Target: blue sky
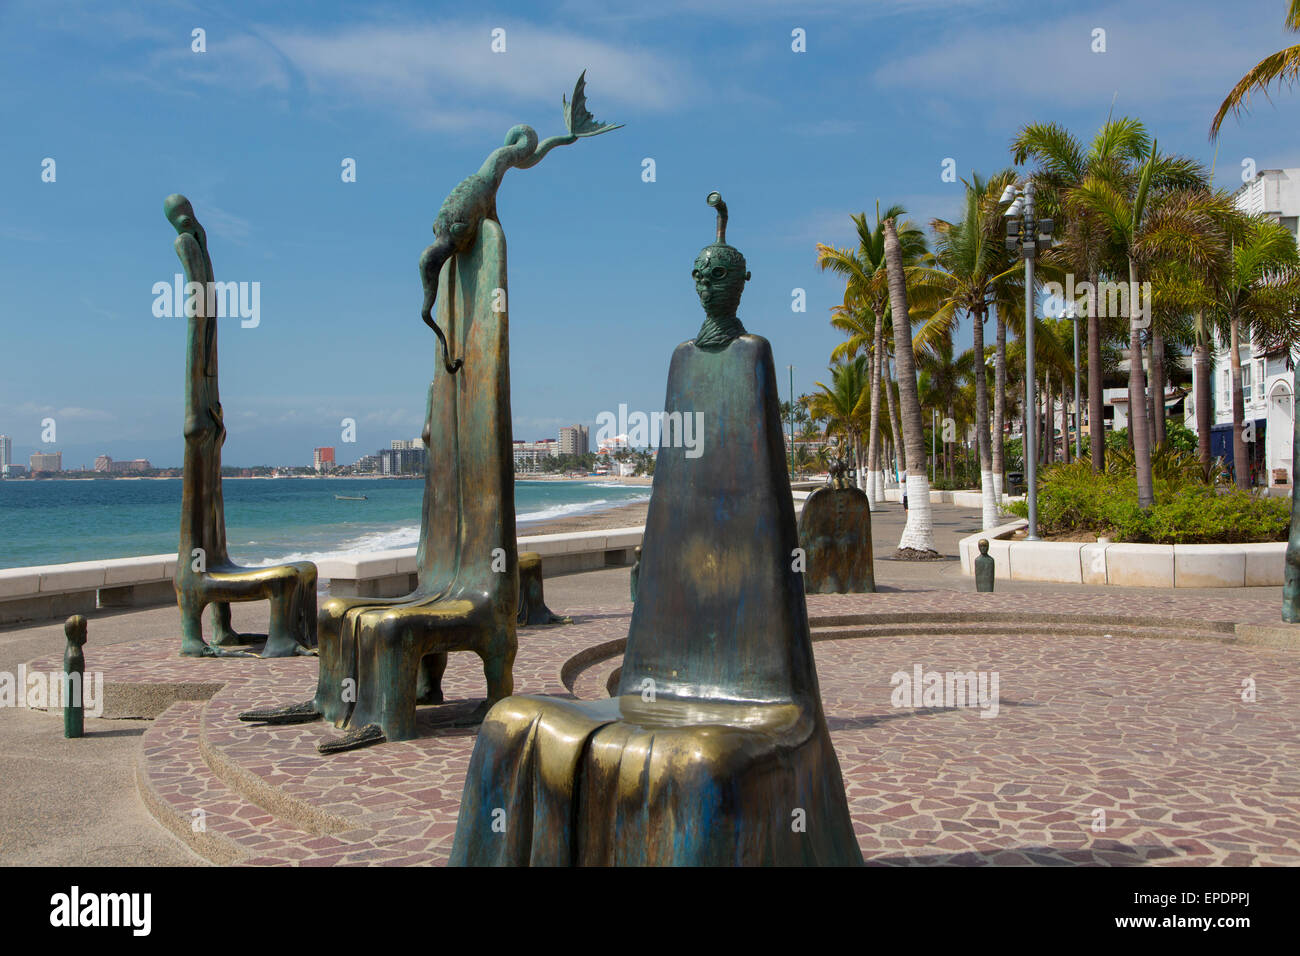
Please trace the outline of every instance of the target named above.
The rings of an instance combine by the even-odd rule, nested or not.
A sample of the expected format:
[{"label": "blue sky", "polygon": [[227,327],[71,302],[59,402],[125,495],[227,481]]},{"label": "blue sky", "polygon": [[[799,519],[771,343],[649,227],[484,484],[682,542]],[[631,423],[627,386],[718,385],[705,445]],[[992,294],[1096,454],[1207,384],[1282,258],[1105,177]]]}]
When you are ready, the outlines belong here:
[{"label": "blue sky", "polygon": [[[417,262],[442,199],[520,122],[546,136],[563,132],[560,100],[585,67],[591,111],[626,128],[553,151],[537,168],[507,172],[497,204],[509,246],[513,413],[516,439],[554,436],[560,424],[593,423],[601,410],[660,408],[671,349],[695,333],[702,316],[688,271],[714,229],[705,194],[719,188],[731,209],[728,239],[745,253],[753,274],[739,312],[748,329],[771,340],[784,393],[792,363],[796,393],[814,390],[838,336],[826,321],[843,288],[815,267],[815,243],[851,244],[851,213],[899,201],[918,222],[956,215],[962,186],[941,181],[943,159],[954,158],[959,177],[1009,165],[1008,141],[1023,122],[1056,120],[1087,137],[1110,110],[1144,119],[1165,149],[1215,161],[1207,125],[1227,89],[1261,57],[1296,40],[1282,29],[1284,1],[1096,3],[899,0],[781,4],[750,0],[529,3],[71,3],[7,0],[0,5],[0,432],[13,436],[17,461],[39,446],[42,418],[54,417],[66,468],[105,454],[180,463],[184,333],[181,320],[153,317],[151,287],[179,271],[161,201],[172,191],[188,194],[207,230],[217,279],[261,282],[261,325],[251,329],[226,319],[219,332],[227,464],[310,463],[313,445],[338,445],[341,462],[418,434],[437,341],[421,323]],[[1217,146],[1217,184],[1235,186],[1246,157],[1262,168],[1300,166],[1300,91],[1281,91],[1226,128]],[[339,421],[356,419],[358,444],[341,445]],[[357,160],[357,183],[340,181],[344,157]],[[191,52],[193,29],[206,30],[206,53]],[[807,312],[791,311],[794,288],[806,289]],[[40,179],[45,157],[56,160],[56,182]],[[792,30],[806,31],[806,53],[792,51]],[[1091,52],[1096,28],[1106,30],[1106,53]],[[655,160],[656,181],[642,181],[643,159]],[[505,53],[490,49],[496,28],[505,29]]]}]

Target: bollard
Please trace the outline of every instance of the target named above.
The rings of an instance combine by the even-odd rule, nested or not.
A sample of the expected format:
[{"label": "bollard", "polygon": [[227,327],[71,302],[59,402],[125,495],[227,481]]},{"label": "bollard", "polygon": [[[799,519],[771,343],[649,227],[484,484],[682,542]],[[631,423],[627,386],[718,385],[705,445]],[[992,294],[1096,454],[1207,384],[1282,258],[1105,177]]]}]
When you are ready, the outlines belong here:
[{"label": "bollard", "polygon": [[81,738],[84,734],[84,678],[85,662],[82,647],[87,639],[87,622],[85,616],[75,615],[68,618],[64,627],[67,640],[63,663],[62,696],[65,738]]},{"label": "bollard", "polygon": [[630,597],[633,604],[636,604],[640,564],[642,548],[638,545],[635,549],[635,560],[630,573]]},{"label": "bollard", "polygon": [[995,561],[989,554],[989,543],[987,539],[981,539],[977,542],[980,553],[974,560],[974,573],[977,592],[994,592]]}]

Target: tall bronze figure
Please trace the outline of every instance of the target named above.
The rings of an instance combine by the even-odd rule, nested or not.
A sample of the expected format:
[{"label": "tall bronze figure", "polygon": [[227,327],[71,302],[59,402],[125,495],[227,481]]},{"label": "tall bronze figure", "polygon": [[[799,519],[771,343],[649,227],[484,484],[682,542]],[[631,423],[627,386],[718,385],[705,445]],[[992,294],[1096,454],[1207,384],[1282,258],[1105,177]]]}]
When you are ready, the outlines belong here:
[{"label": "tall bronze figure", "polygon": [[[240,636],[231,627],[229,603],[262,600],[272,603],[269,630],[260,657],[283,657],[306,652],[315,645],[317,568],[310,561],[249,569],[233,564],[227,552],[221,479],[221,450],[226,436],[218,390],[217,325],[214,303],[214,277],[205,234],[187,198],[176,193],[166,198],[163,212],[178,234],[174,244],[188,283],[197,283],[196,314],[188,318],[182,512],[177,565],[174,581],[182,624],[182,656],[224,656],[223,647],[249,643],[253,636]],[[201,618],[206,605],[213,604],[213,639],[210,645],[203,640]]]},{"label": "tall bronze figure", "polygon": [[581,76],[564,111],[569,134],[539,142],[531,126],[512,127],[504,144],[447,196],[434,224],[435,241],[419,259],[424,291],[422,318],[438,336],[442,360],[429,387],[424,441],[429,453],[414,592],[398,599],[331,598],[320,612],[320,670],[315,698],[304,703],[243,713],[242,720],[291,723],[325,718],[347,733],[318,746],[325,753],[416,737],[416,703],[442,703],[441,678],[449,651],[473,651],[483,660],[488,699],[461,723],[479,722],[490,706],[512,693],[519,594],[509,377],[506,246],[496,211],[496,192],[507,168],[534,166],[551,148],[615,128],[597,123],[585,109],[584,80]]},{"label": "tall bronze figure", "polygon": [[535,696],[515,696],[498,703],[483,722],[468,770],[450,862],[460,865],[648,865],[861,864],[841,776],[822,710],[802,582],[792,563],[798,541],[781,426],[772,352],[766,339],[747,333],[735,314],[748,273],[743,255],[725,242],[726,207],[715,192],[708,199],[719,212],[717,241],[700,252],[692,274],[707,317],[698,335],[675,350],[668,376],[665,420],[703,413],[701,441],[690,454],[680,435],[664,434],[659,449],[632,618],[617,696],[596,703]]},{"label": "tall bronze figure", "polygon": [[813,491],[806,501],[799,517],[799,539],[806,556],[805,589],[808,593],[875,593],[873,553],[870,508],[866,494],[847,479],[847,465],[843,458],[837,458],[830,466],[827,485]]}]

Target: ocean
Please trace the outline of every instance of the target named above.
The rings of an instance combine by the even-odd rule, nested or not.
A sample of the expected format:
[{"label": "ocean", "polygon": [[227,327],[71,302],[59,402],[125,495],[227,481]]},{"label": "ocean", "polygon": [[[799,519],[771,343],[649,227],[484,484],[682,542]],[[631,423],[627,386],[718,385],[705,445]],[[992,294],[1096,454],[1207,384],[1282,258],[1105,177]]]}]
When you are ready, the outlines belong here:
[{"label": "ocean", "polygon": [[[224,479],[223,485],[228,547],[235,562],[254,566],[290,560],[310,560],[414,546],[418,538],[424,481],[418,480],[376,479]],[[0,481],[0,569],[175,552],[177,546],[182,484],[180,479]],[[524,535],[528,525],[576,514],[591,513],[649,499],[650,487],[622,485],[593,478],[568,481],[516,481],[517,528]],[[367,496],[365,501],[336,500],[334,495]]]}]

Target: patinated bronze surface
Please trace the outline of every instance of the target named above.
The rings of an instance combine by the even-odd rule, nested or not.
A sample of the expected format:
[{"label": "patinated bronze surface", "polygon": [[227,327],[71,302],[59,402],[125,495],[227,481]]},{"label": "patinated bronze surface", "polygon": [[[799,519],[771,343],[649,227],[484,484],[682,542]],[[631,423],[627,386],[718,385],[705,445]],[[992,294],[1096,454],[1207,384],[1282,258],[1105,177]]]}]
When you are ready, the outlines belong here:
[{"label": "patinated bronze surface", "polygon": [[995,562],[989,553],[989,543],[987,539],[979,539],[978,544],[979,554],[974,560],[974,574],[977,592],[994,592]]},{"label": "patinated bronze surface", "polygon": [[435,241],[420,257],[424,294],[422,320],[437,333],[443,358],[429,387],[424,439],[428,457],[415,591],[401,599],[334,598],[324,603],[319,618],[321,664],[316,696],[309,702],[247,712],[240,719],[286,723],[325,718],[348,733],[318,745],[323,754],[415,736],[417,703],[442,703],[440,681],[449,651],[473,651],[483,660],[487,698],[463,723],[477,723],[492,705],[512,693],[519,598],[509,377],[506,245],[496,212],[496,191],[507,168],[533,166],[551,149],[616,127],[598,124],[585,109],[584,79],[580,77],[564,115],[569,134],[539,143],[532,127],[515,126],[477,172],[460,183],[444,201],[434,225]]},{"label": "patinated bronze surface", "polygon": [[469,766],[451,858],[452,864],[860,864],[839,768],[821,708],[802,582],[792,565],[797,539],[771,351],[766,339],[745,333],[735,313],[746,274],[741,253],[719,242],[702,252],[693,274],[707,315],[701,336],[678,347],[670,363],[666,411],[704,414],[702,455],[693,457],[666,433],[659,449],[633,612],[617,696],[597,703],[518,695],[495,705],[481,728]]},{"label": "patinated bronze surface", "polygon": [[66,646],[63,661],[63,693],[62,697],[65,738],[81,738],[84,734],[84,674],[85,664],[83,647],[87,640],[87,621],[83,615],[73,615],[65,623]]},{"label": "patinated bronze surface", "polygon": [[799,518],[799,539],[806,556],[805,589],[807,593],[875,593],[873,550],[869,501],[865,493],[848,482],[846,463],[838,459],[831,467],[827,485],[813,491],[806,501]]},{"label": "patinated bronze surface", "polygon": [[[214,279],[205,233],[186,197],[175,193],[165,199],[164,212],[178,234],[174,245],[188,282],[198,283],[204,291],[197,314],[188,318],[182,508],[177,567],[174,579],[182,626],[182,656],[228,656],[218,648],[248,644],[262,635],[238,635],[231,626],[229,603],[262,600],[271,602],[269,633],[259,655],[263,657],[282,657],[307,652],[316,645],[316,565],[304,561],[269,567],[245,568],[235,565],[228,557],[221,480],[221,450],[226,436],[218,391],[217,344],[217,316],[207,315],[208,291]],[[213,604],[213,639],[210,645],[203,640],[201,618],[206,605]]]},{"label": "patinated bronze surface", "polygon": [[535,552],[522,552],[518,554],[519,572],[519,607],[516,621],[520,626],[531,625],[569,624],[573,618],[554,614],[545,603],[542,567],[542,556]]}]

